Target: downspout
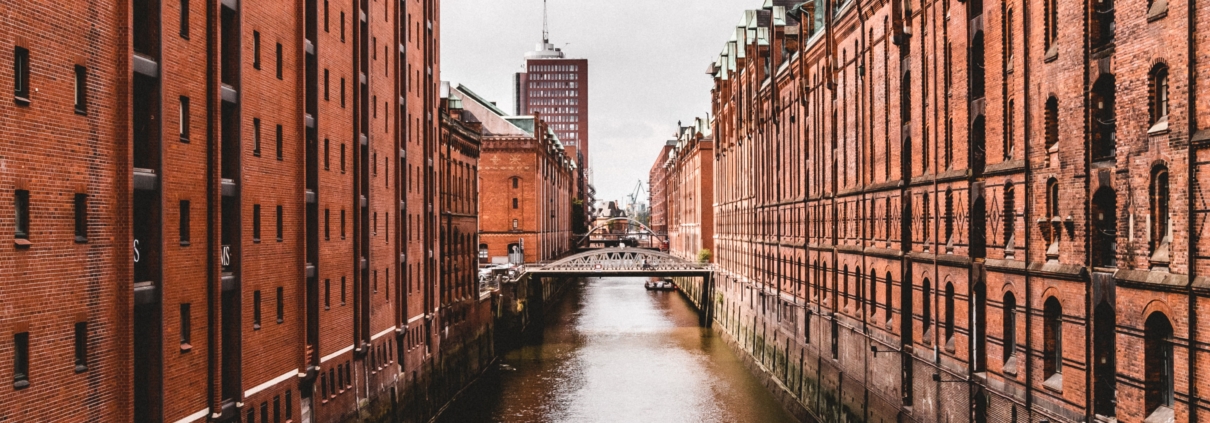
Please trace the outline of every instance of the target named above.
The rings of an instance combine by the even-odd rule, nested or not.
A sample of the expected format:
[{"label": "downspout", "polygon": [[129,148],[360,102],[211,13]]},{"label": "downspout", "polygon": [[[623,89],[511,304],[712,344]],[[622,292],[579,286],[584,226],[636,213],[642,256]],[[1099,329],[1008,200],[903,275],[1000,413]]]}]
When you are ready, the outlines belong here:
[{"label": "downspout", "polygon": [[[1197,165],[1197,146],[1188,142],[1187,169],[1194,177],[1186,178],[1188,198],[1187,202],[1188,212],[1187,216],[1188,250],[1190,263],[1188,263],[1189,283],[1187,290],[1189,305],[1188,314],[1189,318],[1190,350],[1192,350],[1196,340],[1194,334],[1199,330],[1198,301],[1193,288],[1197,275],[1196,256],[1197,240],[1194,224],[1195,208],[1192,196],[1196,187]],[[1188,80],[1189,128],[1188,135],[1191,141],[1197,134],[1198,129],[1197,90],[1197,36],[1190,36],[1188,46]],[[1189,423],[1198,423],[1197,405],[1200,398],[1197,381],[1197,372],[1190,370],[1188,383],[1190,403]],[[1196,0],[1189,0],[1187,13],[1189,34],[1197,34]],[[1197,369],[1198,362],[1197,358],[1198,354],[1188,353],[1188,369]]]},{"label": "downspout", "polygon": [[[1024,260],[1027,264],[1031,258],[1032,235],[1033,231],[1028,229],[1033,207],[1032,194],[1032,170],[1033,166],[1031,159],[1032,131],[1031,96],[1027,94],[1023,96],[1024,124],[1024,149],[1025,171],[1024,179],[1025,219],[1026,228],[1025,235]],[[1027,269],[1024,275],[1024,292],[1026,346],[1024,353],[1026,358],[1025,369],[1026,374],[1025,393],[1025,406],[1027,414],[1032,415],[1033,391],[1033,369],[1032,360],[1033,339],[1031,272]],[[1031,74],[1028,70],[1030,61],[1030,49],[1031,19],[1022,19],[1024,27],[1022,32],[1023,46],[1022,51],[1024,67],[1023,80],[1023,87],[1030,87]],[[1030,10],[1030,0],[1022,0],[1022,16],[1029,16]]]}]

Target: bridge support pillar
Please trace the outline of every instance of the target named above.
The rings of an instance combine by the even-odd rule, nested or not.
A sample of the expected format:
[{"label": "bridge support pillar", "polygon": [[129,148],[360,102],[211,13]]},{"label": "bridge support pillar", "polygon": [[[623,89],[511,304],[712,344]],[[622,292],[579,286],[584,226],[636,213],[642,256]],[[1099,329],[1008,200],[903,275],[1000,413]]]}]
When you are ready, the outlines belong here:
[{"label": "bridge support pillar", "polygon": [[704,328],[710,328],[714,319],[714,304],[713,300],[714,286],[713,274],[708,274],[702,278],[702,284],[699,293],[700,297],[698,301],[700,305],[699,316],[699,324]]}]

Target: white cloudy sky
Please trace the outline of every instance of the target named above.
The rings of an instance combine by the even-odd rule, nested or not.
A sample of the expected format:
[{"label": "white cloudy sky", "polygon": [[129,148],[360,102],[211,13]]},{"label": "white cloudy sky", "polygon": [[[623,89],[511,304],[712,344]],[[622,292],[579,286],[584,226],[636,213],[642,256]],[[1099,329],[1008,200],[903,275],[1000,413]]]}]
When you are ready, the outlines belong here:
[{"label": "white cloudy sky", "polygon": [[[705,116],[710,110],[711,78],[704,74],[710,62],[716,58],[745,9],[759,8],[762,0],[549,0],[551,44],[562,48],[571,58],[587,58],[590,62],[590,165],[599,200],[621,200],[632,192],[639,179],[646,183],[648,172],[663,143],[674,135],[677,122]],[[523,68],[523,54],[542,41],[542,0],[445,0],[441,1],[442,79],[464,84],[509,111],[513,111],[512,75]]]}]

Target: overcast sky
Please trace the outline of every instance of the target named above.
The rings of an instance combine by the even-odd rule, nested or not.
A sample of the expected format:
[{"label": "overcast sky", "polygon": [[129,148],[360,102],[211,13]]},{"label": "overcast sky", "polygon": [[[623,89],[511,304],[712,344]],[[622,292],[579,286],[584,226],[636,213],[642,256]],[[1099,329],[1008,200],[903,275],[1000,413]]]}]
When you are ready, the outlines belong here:
[{"label": "overcast sky", "polygon": [[[589,59],[590,165],[599,200],[624,200],[642,179],[645,191],[648,174],[662,144],[674,136],[678,120],[687,124],[696,117],[705,117],[709,110],[711,79],[705,72],[730,36],[744,9],[760,8],[762,0],[549,0],[550,40],[570,57]],[[514,111],[512,75],[523,69],[523,54],[542,42],[542,0],[445,0],[441,2],[442,79],[463,84],[509,111]]]}]

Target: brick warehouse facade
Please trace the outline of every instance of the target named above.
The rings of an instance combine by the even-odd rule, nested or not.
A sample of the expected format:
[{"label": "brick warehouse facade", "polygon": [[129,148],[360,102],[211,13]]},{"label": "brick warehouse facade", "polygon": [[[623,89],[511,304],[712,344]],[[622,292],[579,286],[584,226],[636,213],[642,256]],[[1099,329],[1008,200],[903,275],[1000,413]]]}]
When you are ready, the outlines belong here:
[{"label": "brick warehouse facade", "polygon": [[[337,421],[348,418],[381,418],[389,411],[406,420],[426,420],[490,354],[490,299],[479,296],[473,276],[444,274],[440,197],[454,189],[465,203],[466,187],[447,185],[439,151],[439,3],[435,0],[304,1],[289,5],[237,1],[191,2],[183,0],[88,1],[54,6],[25,2],[0,6],[6,16],[40,16],[36,22],[16,20],[4,26],[5,61],[0,77],[14,83],[15,100],[0,107],[6,130],[2,183],[13,201],[3,202],[15,242],[0,262],[4,274],[19,275],[0,299],[0,327],[12,341],[0,342],[0,375],[12,376],[13,390],[0,392],[0,419],[47,421]],[[457,156],[461,167],[473,160],[470,154]],[[460,172],[457,181],[472,181],[474,176]],[[475,218],[462,206],[462,220]],[[56,307],[37,301],[52,298]]]},{"label": "brick warehouse facade", "polygon": [[507,263],[517,247],[523,250],[523,263],[553,260],[572,249],[573,200],[576,196],[579,171],[577,166],[541,116],[511,116],[464,86],[459,86],[453,91],[461,96],[464,114],[481,126],[482,150],[479,172],[480,241],[479,248],[481,259],[495,263]]},{"label": "brick warehouse facade", "polygon": [[714,308],[722,329],[799,412],[824,421],[1101,421],[1194,422],[1210,420],[1210,405],[1203,399],[1210,372],[1194,371],[1208,362],[1206,325],[1197,317],[1207,311],[1209,240],[1203,239],[1210,112],[1206,58],[1210,6],[1192,1],[1089,2],[877,1],[807,2],[770,0],[763,9],[747,11],[710,71],[714,79],[716,261],[722,274]]},{"label": "brick warehouse facade", "polygon": [[667,235],[668,231],[667,216],[667,176],[665,165],[671,151],[676,146],[676,141],[667,141],[661,149],[660,153],[649,171],[648,188],[650,211],[650,221],[649,226],[655,234],[654,240],[658,241],[653,246],[667,251]]},{"label": "brick warehouse facade", "polygon": [[663,163],[665,180],[663,182],[666,199],[666,216],[668,249],[671,254],[689,261],[698,261],[700,252],[706,250],[713,253],[715,243],[714,198],[714,180],[713,139],[710,135],[707,121],[698,118],[693,126],[679,126],[677,138]]}]

